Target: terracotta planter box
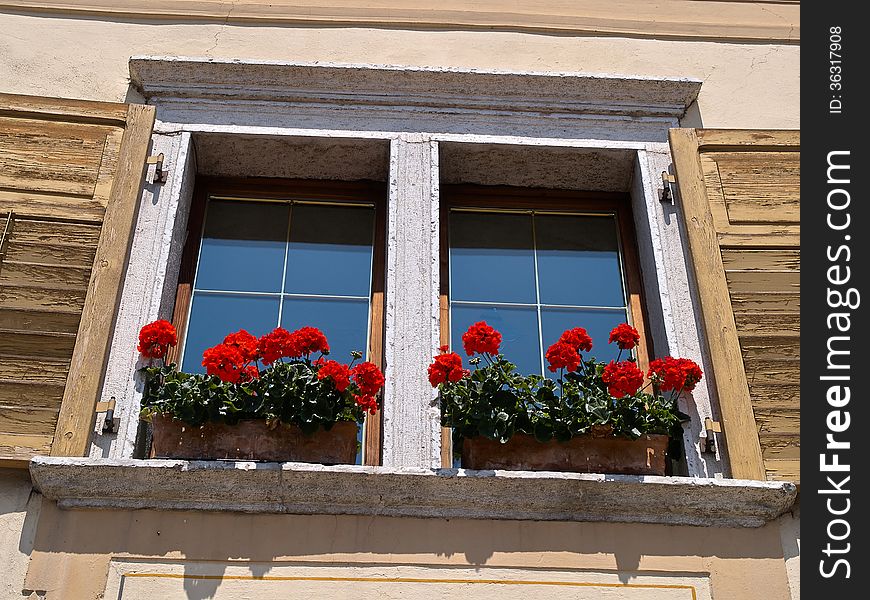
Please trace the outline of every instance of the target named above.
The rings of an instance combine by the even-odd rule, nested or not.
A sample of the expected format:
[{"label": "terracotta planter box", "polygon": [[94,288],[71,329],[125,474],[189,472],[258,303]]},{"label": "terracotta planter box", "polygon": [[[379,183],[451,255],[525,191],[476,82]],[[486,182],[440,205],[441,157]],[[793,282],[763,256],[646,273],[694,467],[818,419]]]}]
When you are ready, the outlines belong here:
[{"label": "terracotta planter box", "polygon": [[329,431],[319,430],[311,435],[305,435],[299,428],[282,424],[271,430],[267,428],[265,420],[244,420],[235,425],[209,422],[200,427],[192,427],[178,420],[158,415],[152,419],[152,457],[197,460],[228,459],[237,460],[254,460],[276,462],[306,462],[326,464],[354,464],[357,453],[357,437],[358,425],[354,422],[337,422]]},{"label": "terracotta planter box", "polygon": [[527,434],[515,434],[505,445],[481,436],[464,440],[462,451],[462,468],[478,470],[496,470],[560,471],[594,473],[648,475],[665,475],[668,435],[644,435],[635,440],[621,437],[582,435],[565,442],[552,440],[543,444]]}]

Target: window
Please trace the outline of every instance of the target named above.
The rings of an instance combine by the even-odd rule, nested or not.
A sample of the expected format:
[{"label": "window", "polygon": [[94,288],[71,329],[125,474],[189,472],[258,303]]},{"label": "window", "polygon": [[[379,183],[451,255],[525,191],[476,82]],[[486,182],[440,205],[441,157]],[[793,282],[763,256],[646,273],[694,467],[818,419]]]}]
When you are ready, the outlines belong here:
[{"label": "window", "polygon": [[589,194],[550,190],[473,186],[444,186],[442,208],[442,341],[463,356],[461,337],[470,325],[483,319],[502,333],[502,351],[523,373],[556,376],[545,368],[544,352],[568,327],[585,327],[594,341],[592,356],[605,361],[616,359],[618,350],[608,343],[610,329],[622,322],[632,323],[643,336],[635,358],[645,370],[648,359],[638,268],[627,197],[616,194]]},{"label": "window", "polygon": [[[182,341],[178,359],[183,372],[204,372],[201,362],[204,349],[219,344],[227,333],[243,328],[258,337],[279,326],[291,331],[310,324],[323,330],[330,342],[330,355],[341,362],[350,362],[350,351],[359,350],[374,363],[381,364],[383,281],[383,192],[373,185],[307,181],[291,181],[250,184],[221,180],[198,182],[174,315]],[[379,456],[379,418],[367,422],[365,440],[367,462],[375,464]]]}]

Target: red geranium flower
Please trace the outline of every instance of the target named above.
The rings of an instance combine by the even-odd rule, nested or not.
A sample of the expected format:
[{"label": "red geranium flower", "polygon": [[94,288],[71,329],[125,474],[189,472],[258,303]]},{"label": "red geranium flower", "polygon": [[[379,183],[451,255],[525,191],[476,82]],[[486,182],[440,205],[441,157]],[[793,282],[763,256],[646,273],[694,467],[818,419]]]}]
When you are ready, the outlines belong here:
[{"label": "red geranium flower", "polygon": [[576,352],[583,351],[589,352],[592,348],[592,339],[584,328],[577,327],[566,331],[560,337],[559,342],[567,344],[574,348]]},{"label": "red geranium flower", "polygon": [[481,354],[486,353],[497,356],[502,339],[501,334],[482,320],[472,325],[462,337],[463,346],[468,356],[470,356],[476,353]]},{"label": "red geranium flower", "polygon": [[462,359],[457,353],[449,353],[436,356],[434,362],[428,367],[429,380],[432,387],[436,387],[441,383],[448,381],[457,382],[470,372],[462,368]]},{"label": "red geranium flower", "polygon": [[341,393],[345,391],[350,384],[350,371],[347,365],[338,362],[334,360],[330,360],[322,362],[318,361],[320,365],[317,375],[318,379],[322,380],[329,376],[333,381],[337,391]]},{"label": "red geranium flower", "polygon": [[220,344],[204,351],[202,364],[209,375],[215,375],[223,381],[231,383],[238,383],[242,376],[246,361],[237,347],[225,344]]},{"label": "red geranium flower", "polygon": [[604,369],[602,376],[602,381],[607,385],[609,394],[616,398],[621,398],[625,396],[632,396],[638,391],[643,384],[643,373],[633,361],[623,361],[618,363],[611,361]]},{"label": "red geranium flower", "polygon": [[239,383],[244,383],[252,381],[259,378],[260,374],[258,368],[254,365],[248,365],[242,369],[239,378]]},{"label": "red geranium flower", "polygon": [[547,351],[545,356],[549,364],[548,368],[551,372],[555,372],[565,367],[568,371],[575,371],[579,366],[581,359],[577,349],[571,344],[563,341],[559,341],[550,346]]},{"label": "red geranium flower", "polygon": [[326,337],[321,330],[314,327],[303,327],[291,333],[292,339],[291,345],[294,352],[298,352],[293,357],[312,354],[310,353],[319,352],[323,354],[328,354],[330,350]]},{"label": "red geranium flower", "polygon": [[366,411],[373,415],[377,412],[378,406],[377,398],[372,395],[362,394],[364,395],[354,395],[354,399],[356,403]]},{"label": "red geranium flower", "polygon": [[638,331],[633,327],[626,323],[623,323],[616,326],[610,333],[609,343],[616,343],[621,350],[629,350],[634,348],[640,341],[640,336]]},{"label": "red geranium flower", "polygon": [[682,358],[674,358],[669,356],[661,359],[656,359],[650,363],[649,376],[659,387],[663,391],[675,390],[679,391],[683,390],[692,391],[703,375],[699,366],[693,360]]},{"label": "red geranium flower", "polygon": [[226,336],[223,342],[226,345],[236,347],[241,354],[245,362],[256,361],[259,357],[258,346],[258,342],[257,338],[242,328],[241,330]]},{"label": "red geranium flower", "polygon": [[284,328],[278,327],[268,334],[261,337],[258,341],[258,352],[264,365],[269,365],[280,358],[300,356],[294,345],[294,339],[290,333]]},{"label": "red geranium flower", "polygon": [[177,335],[176,330],[172,324],[165,320],[157,320],[142,327],[139,333],[139,343],[137,348],[141,355],[147,358],[161,358],[165,357],[169,347],[177,345]]},{"label": "red geranium flower", "polygon": [[372,396],[376,395],[385,382],[384,376],[379,368],[374,364],[370,362],[364,362],[352,368],[350,372],[353,378],[363,395]]}]

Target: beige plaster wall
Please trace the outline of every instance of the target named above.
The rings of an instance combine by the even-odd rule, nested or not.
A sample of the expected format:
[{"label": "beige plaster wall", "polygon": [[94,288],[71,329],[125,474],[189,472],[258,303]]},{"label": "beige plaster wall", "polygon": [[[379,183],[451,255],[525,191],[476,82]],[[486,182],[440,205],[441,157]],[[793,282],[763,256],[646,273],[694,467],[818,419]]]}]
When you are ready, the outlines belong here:
[{"label": "beige plaster wall", "polygon": [[29,474],[25,469],[0,469],[0,600],[10,599],[21,600],[23,584],[32,548],[41,506],[41,495],[32,493]]},{"label": "beige plaster wall", "polygon": [[[401,573],[419,577],[459,579],[500,577],[498,569],[512,569],[515,577],[546,579],[556,570],[559,580],[575,577],[584,581],[606,578],[619,583],[646,581],[655,576],[661,582],[695,580],[701,600],[706,586],[713,598],[749,599],[764,588],[766,600],[789,600],[790,594],[778,522],[759,529],[731,529],[622,524],[444,520],[340,516],[254,515],[157,511],[63,511],[48,503],[43,506],[26,588],[47,592],[46,598],[74,598],[85,600],[101,597],[114,563],[134,558],[150,571],[188,577],[175,585],[200,588],[192,597],[212,597],[227,580],[236,589],[253,593],[261,583],[256,578],[275,579],[289,575],[334,574],[327,568],[341,567],[345,573],[375,572],[383,581],[396,571],[391,565],[402,565]],[[557,597],[549,586],[527,588],[527,595]],[[611,591],[607,598],[633,598]],[[238,581],[253,578],[247,585]]]},{"label": "beige plaster wall", "polygon": [[0,91],[104,100],[128,99],[127,60],[132,55],[174,55],[312,62],[317,61],[544,71],[575,71],[595,73],[698,78],[704,81],[697,110],[691,110],[685,126],[752,128],[799,128],[799,47],[795,45],[677,41],[501,32],[430,30],[422,31],[376,28],[222,25],[196,22],[138,21],[113,22],[95,17],[64,18],[0,13]]}]

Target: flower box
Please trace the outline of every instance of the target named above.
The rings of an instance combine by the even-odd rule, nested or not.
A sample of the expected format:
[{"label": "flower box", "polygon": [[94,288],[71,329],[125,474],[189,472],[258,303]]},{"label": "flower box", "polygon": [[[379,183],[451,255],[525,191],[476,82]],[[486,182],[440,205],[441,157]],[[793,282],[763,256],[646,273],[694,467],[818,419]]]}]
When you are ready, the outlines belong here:
[{"label": "flower box", "polygon": [[641,339],[638,330],[623,322],[610,331],[609,343],[615,343],[619,349],[616,359],[606,364],[581,354],[591,352],[594,342],[583,327],[568,328],[544,354],[553,378],[536,374],[522,375],[500,352],[502,335],[484,321],[473,324],[461,338],[471,370],[465,368],[461,357],[444,345],[428,370],[430,384],[438,389],[443,426],[452,428],[454,454],[461,454],[462,467],[477,470],[541,470],[627,474],[665,474],[669,447],[675,460],[679,459],[679,443],[669,444],[683,436],[682,422],[689,418],[678,410],[678,401],[682,392],[691,392],[703,375],[699,366],[690,359],[667,357],[651,361],[646,377],[631,353]]},{"label": "flower box", "polygon": [[540,442],[529,434],[515,434],[504,444],[481,436],[464,439],[462,449],[462,468],[478,470],[497,470],[558,471],[592,473],[645,475],[665,475],[668,436],[657,434],[645,434],[636,439],[606,435],[602,436],[591,434],[576,436],[565,442],[556,441]]},{"label": "flower box", "polygon": [[177,333],[170,323],[160,320],[144,326],[140,332],[138,351],[149,363],[141,369],[145,380],[140,417],[152,423],[152,457],[197,460],[252,460],[278,462],[308,462],[326,464],[354,464],[358,451],[358,432],[366,413],[375,414],[379,406],[377,396],[385,383],[380,367],[368,361],[353,365],[362,352],[352,351],[353,362],[344,364],[328,359],[329,345],[324,333],[315,327],[303,327],[291,333],[280,327],[259,338],[243,330],[227,335],[222,343],[204,351],[202,364],[207,373],[180,373],[174,364],[163,363],[169,348],[177,343]]},{"label": "flower box", "polygon": [[217,459],[283,462],[307,462],[325,464],[354,464],[357,453],[357,423],[348,421],[337,422],[329,430],[319,429],[311,435],[306,435],[298,427],[280,423],[270,429],[265,420],[257,419],[243,420],[231,425],[211,421],[197,427],[165,415],[153,415],[152,420],[152,454],[154,458],[165,458],[195,460],[210,460]]}]

